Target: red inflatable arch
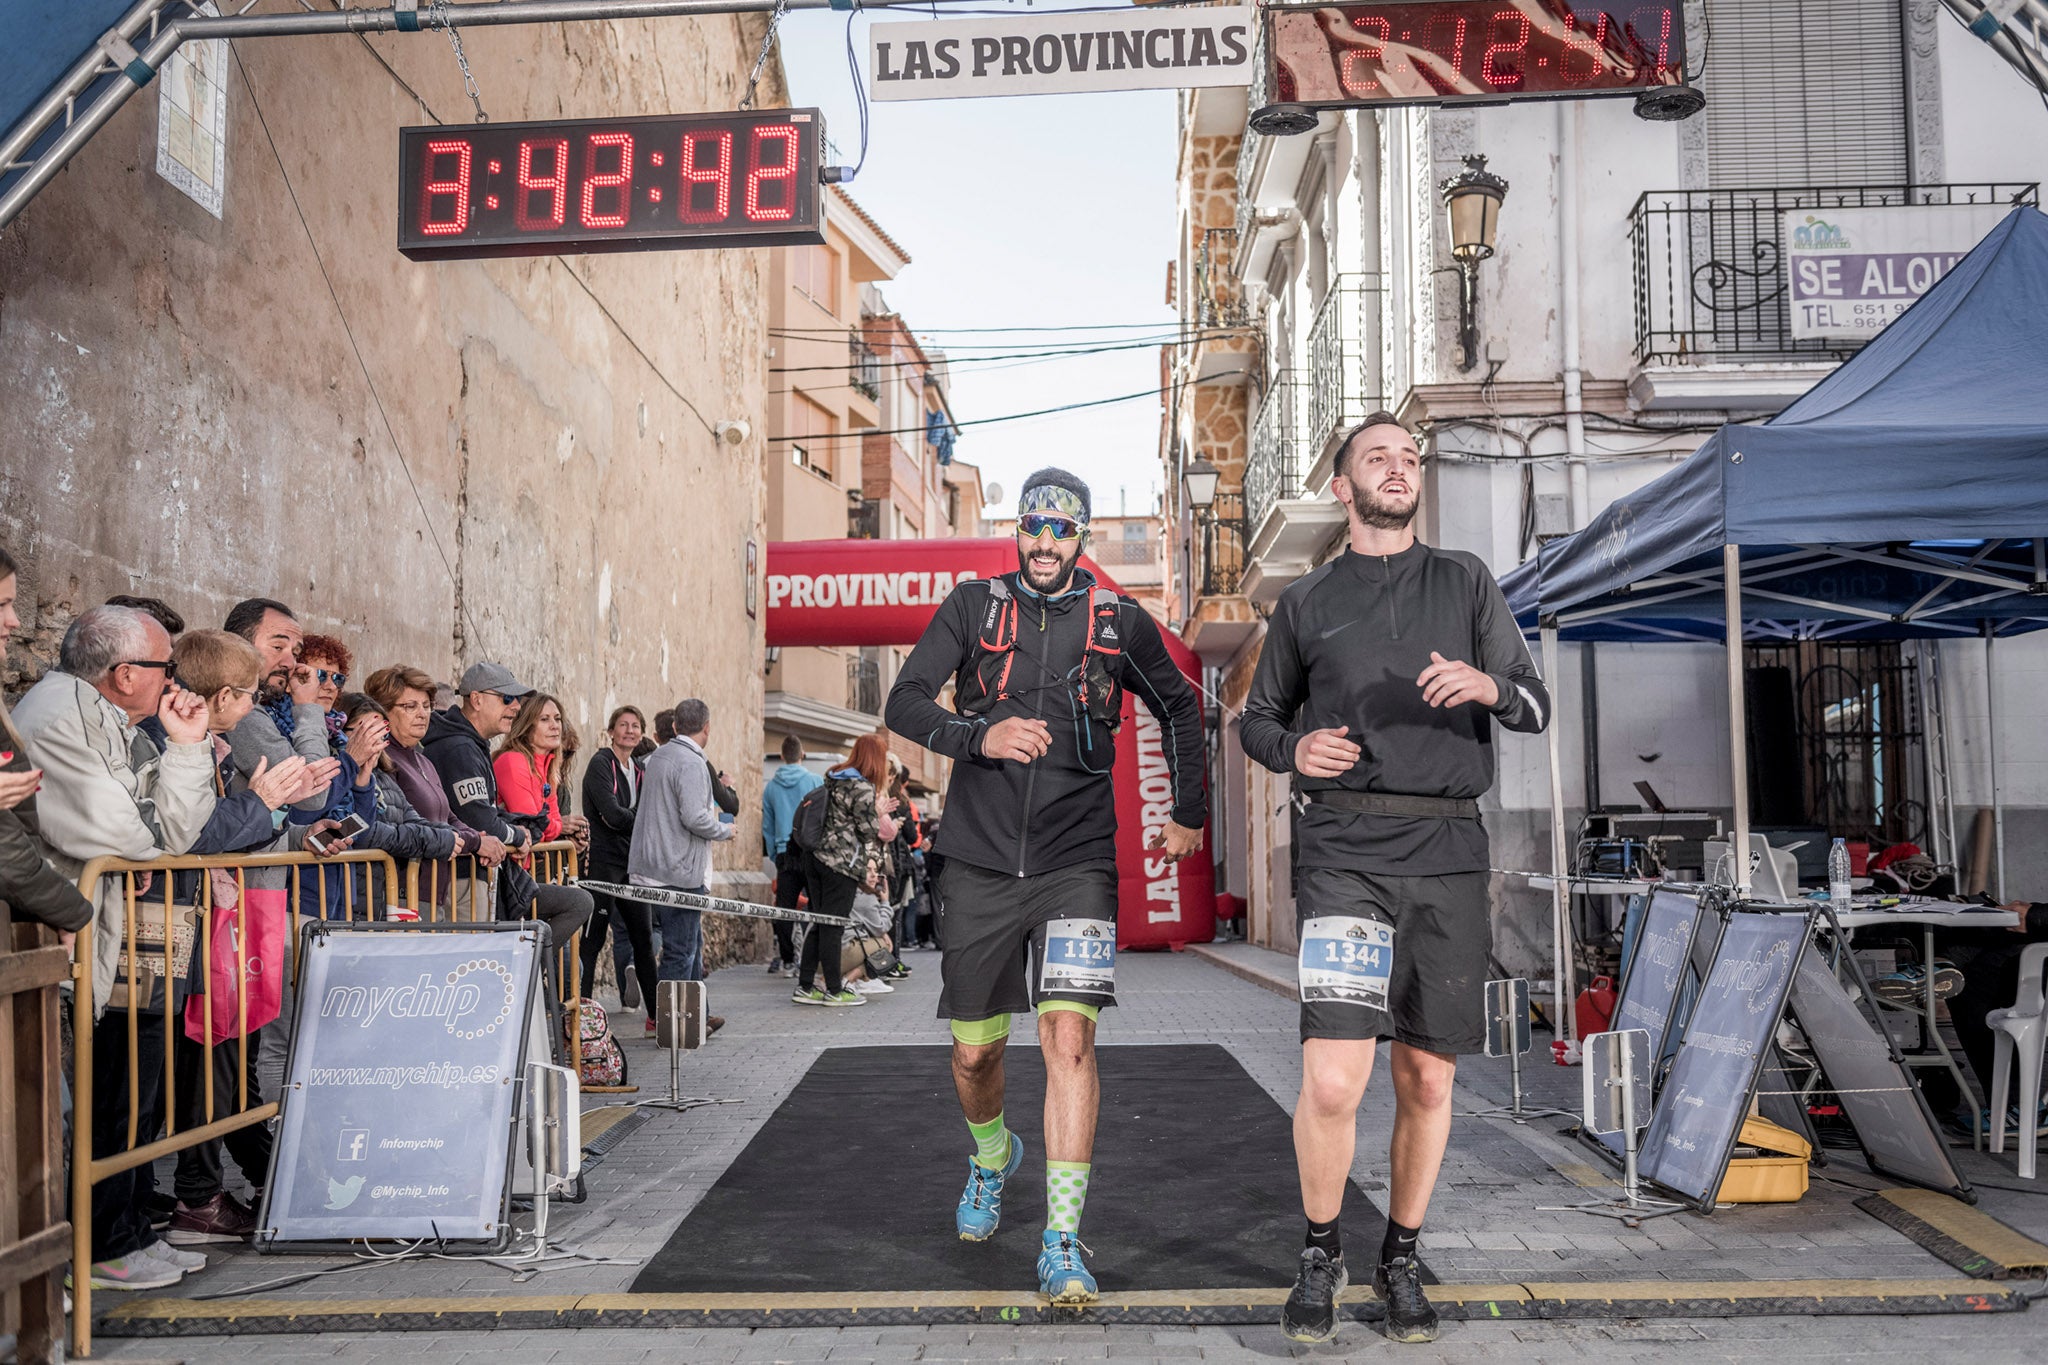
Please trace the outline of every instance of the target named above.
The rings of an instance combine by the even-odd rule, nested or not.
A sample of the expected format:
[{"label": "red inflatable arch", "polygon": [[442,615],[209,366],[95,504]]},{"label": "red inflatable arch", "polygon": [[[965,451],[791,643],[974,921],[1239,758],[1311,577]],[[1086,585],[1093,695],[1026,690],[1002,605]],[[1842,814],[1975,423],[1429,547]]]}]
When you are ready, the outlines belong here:
[{"label": "red inflatable arch", "polygon": [[[772,543],[767,552],[766,644],[773,646],[913,645],[956,583],[1012,571],[1018,566],[1012,539],[847,540]],[[1171,792],[1161,726],[1127,691],[1114,773],[1120,891],[1119,943],[1128,948],[1168,948],[1213,939],[1216,914],[1213,871],[1206,829],[1203,850],[1171,866],[1143,846],[1171,812]],[[1170,653],[1190,682],[1200,684],[1200,662],[1172,632],[1161,632]],[[1104,586],[1118,586],[1102,568],[1084,556],[1082,562]]]}]

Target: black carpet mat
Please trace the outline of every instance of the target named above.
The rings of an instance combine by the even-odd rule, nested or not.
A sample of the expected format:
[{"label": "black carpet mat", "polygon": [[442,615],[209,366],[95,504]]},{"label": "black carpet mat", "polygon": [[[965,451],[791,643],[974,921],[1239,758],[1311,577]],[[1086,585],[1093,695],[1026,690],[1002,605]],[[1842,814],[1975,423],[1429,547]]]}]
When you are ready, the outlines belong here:
[{"label": "black carpet mat", "polygon": [[[954,1231],[954,1214],[972,1146],[953,1091],[947,1046],[829,1048],[636,1279],[634,1293],[926,1292],[1028,1288],[1044,1223],[1043,1068],[1040,1051],[1018,1040],[1007,1055],[1007,1123],[1026,1143],[1026,1161],[1006,1190],[1000,1232],[986,1244],[961,1242]],[[1222,1046],[1108,1046],[1097,1051],[1103,1099],[1082,1234],[1103,1292],[1287,1285],[1293,1277],[1303,1233],[1290,1118]],[[1351,1182],[1343,1214],[1344,1238],[1355,1262],[1370,1263],[1384,1234],[1384,1214]]]}]

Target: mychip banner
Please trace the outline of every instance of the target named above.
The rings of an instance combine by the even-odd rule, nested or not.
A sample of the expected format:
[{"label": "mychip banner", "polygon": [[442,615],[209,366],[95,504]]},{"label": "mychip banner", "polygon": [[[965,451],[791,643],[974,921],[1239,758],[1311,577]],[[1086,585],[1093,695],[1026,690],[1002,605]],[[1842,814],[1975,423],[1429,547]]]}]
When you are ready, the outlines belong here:
[{"label": "mychip banner", "polygon": [[1865,342],[1927,292],[2007,214],[2010,204],[1791,210],[1782,215],[1792,337]]},{"label": "mychip banner", "polygon": [[313,926],[304,937],[295,1029],[270,1180],[256,1243],[259,1251],[375,1238],[505,1243],[512,1127],[537,999],[537,932],[526,927],[410,926],[403,930]]},{"label": "mychip banner", "polygon": [[870,28],[870,96],[875,100],[907,100],[1250,85],[1256,21],[1251,7],[1128,9],[950,21],[874,23]]}]

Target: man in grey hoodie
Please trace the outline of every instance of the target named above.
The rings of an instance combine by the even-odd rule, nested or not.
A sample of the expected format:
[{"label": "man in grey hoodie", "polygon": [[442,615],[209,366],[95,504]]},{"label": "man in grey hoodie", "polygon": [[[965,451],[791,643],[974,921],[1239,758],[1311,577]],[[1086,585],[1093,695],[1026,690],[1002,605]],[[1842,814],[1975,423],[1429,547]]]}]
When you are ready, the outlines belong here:
[{"label": "man in grey hoodie", "polygon": [[[648,758],[629,856],[629,878],[634,885],[660,886],[708,896],[712,844],[732,839],[738,827],[721,822],[714,795],[715,776],[703,747],[709,735],[709,707],[703,700],[692,698],[679,702],[673,713],[677,734]],[[657,975],[659,980],[702,980],[704,975],[700,911],[661,906],[656,908],[663,945]],[[706,1020],[712,1032],[723,1026],[724,1018],[713,1015]]]}]

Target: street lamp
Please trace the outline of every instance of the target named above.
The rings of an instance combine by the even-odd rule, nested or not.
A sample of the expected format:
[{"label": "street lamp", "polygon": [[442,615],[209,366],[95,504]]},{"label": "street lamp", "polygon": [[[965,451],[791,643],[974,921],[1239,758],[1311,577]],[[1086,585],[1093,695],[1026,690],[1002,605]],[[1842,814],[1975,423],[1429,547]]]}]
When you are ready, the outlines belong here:
[{"label": "street lamp", "polygon": [[1475,367],[1478,357],[1476,270],[1480,262],[1494,255],[1499,213],[1509,183],[1485,169],[1486,156],[1474,154],[1463,158],[1465,170],[1444,180],[1439,187],[1448,217],[1452,253],[1460,279],[1460,340],[1463,352],[1459,368],[1468,371]]},{"label": "street lamp", "polygon": [[1183,479],[1189,505],[1199,513],[1205,515],[1214,503],[1220,479],[1220,470],[1204,458],[1198,457],[1183,471]]}]

